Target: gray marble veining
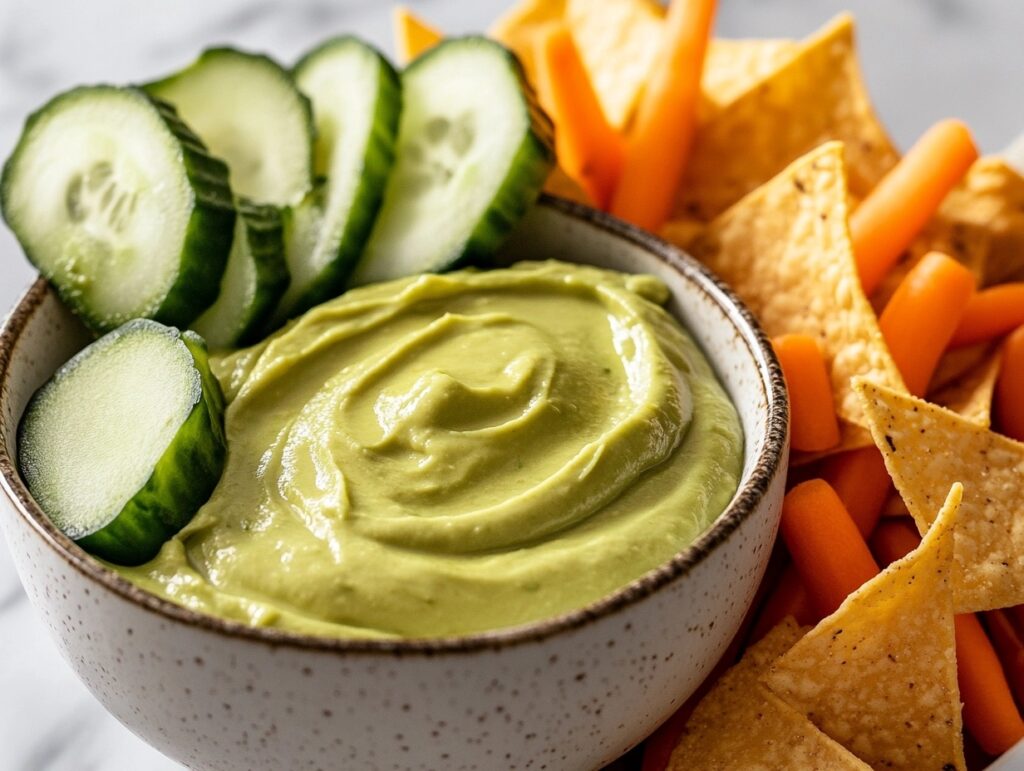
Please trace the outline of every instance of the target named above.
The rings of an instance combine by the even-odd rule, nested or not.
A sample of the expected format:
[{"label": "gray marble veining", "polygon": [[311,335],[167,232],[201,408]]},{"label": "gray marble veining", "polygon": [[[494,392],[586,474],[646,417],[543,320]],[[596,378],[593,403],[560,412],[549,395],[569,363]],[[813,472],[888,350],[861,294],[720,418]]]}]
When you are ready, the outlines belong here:
[{"label": "gray marble veining", "polygon": [[[379,0],[178,0],[172,3],[141,3],[131,0],[0,0],[0,156],[6,157],[15,142],[25,116],[53,93],[81,82],[144,80],[180,67],[206,45],[226,42],[271,53],[287,61],[324,37],[340,31],[353,31],[386,48],[390,47],[390,3]],[[721,0],[718,23],[719,35],[801,37],[846,7],[858,16],[863,68],[877,107],[899,144],[905,146],[934,120],[953,114],[970,122],[984,151],[998,151],[1024,127],[1024,101],[1019,97],[1024,61],[1024,5],[1014,0],[901,0]],[[170,771],[179,767],[138,741],[99,707],[66,667],[23,595],[5,548],[0,552],[0,771]],[[504,0],[430,0],[408,3],[440,27],[452,33],[483,29],[508,2]],[[6,229],[0,228],[0,316],[6,313],[33,275]]]}]

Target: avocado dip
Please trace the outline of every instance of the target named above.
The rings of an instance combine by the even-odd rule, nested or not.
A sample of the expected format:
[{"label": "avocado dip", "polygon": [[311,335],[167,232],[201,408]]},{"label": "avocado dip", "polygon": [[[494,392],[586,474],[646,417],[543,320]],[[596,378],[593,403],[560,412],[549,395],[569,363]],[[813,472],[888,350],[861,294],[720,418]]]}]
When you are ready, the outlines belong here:
[{"label": "avocado dip", "polygon": [[702,532],[726,506],[739,483],[743,440],[737,413],[698,347],[661,305],[669,292],[658,279],[551,261],[495,270],[423,275],[357,289],[314,309],[261,345],[213,360],[227,399],[228,462],[218,488],[193,520],[146,566],[116,569],[141,587],[197,611],[260,626],[338,637],[441,637],[518,625],[583,607],[665,562]]}]

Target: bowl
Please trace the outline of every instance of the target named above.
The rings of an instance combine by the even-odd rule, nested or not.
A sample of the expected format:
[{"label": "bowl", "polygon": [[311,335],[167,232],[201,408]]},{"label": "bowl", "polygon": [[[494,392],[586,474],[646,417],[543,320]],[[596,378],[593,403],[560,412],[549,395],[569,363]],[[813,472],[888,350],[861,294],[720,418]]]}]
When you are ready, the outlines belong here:
[{"label": "bowl", "polygon": [[0,518],[20,578],[67,661],[99,701],[128,728],[163,753],[192,768],[225,771],[349,768],[377,769],[502,768],[592,769],[613,760],[640,742],[693,692],[722,654],[749,607],[765,569],[778,527],[788,454],[788,409],[782,375],[768,342],[750,314],[721,282],[695,261],[656,238],[599,212],[554,197],[544,197],[505,244],[502,260],[553,258],[660,276],[673,292],[669,307],[702,346],[738,410],[745,435],[743,474],[735,498],[707,531],[668,562],[599,601],[571,613],[514,628],[447,639],[382,641],[328,639],[256,628],[201,615],[144,592],[88,556],[49,522],[16,472],[16,438],[19,419],[32,393],[91,338],[41,279],[28,290],[0,330]]}]

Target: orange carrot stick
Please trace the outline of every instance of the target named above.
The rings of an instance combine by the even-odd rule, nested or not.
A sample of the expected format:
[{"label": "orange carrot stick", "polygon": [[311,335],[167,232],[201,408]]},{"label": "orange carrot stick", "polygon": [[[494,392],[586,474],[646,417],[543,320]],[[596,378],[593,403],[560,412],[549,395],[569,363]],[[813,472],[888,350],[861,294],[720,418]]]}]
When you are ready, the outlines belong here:
[{"label": "orange carrot stick", "polygon": [[824,462],[821,475],[834,489],[863,537],[867,538],[875,528],[892,486],[891,480],[880,452],[875,447],[871,446],[834,455]]},{"label": "orange carrot stick", "polygon": [[[1024,736],[1024,722],[1014,701],[1005,675],[992,645],[974,614],[960,614],[955,617],[958,680],[963,704],[963,716],[965,725],[984,750],[993,755],[1002,754]],[[920,537],[911,524],[905,521],[893,521],[880,525],[872,539],[872,546],[880,560],[887,563],[903,557],[920,544]]]},{"label": "orange carrot stick", "polygon": [[814,452],[828,449],[839,443],[840,436],[828,368],[819,345],[813,337],[803,334],[790,334],[773,338],[772,344],[781,364],[790,396],[791,430],[791,444],[794,449]]},{"label": "orange carrot stick", "polygon": [[863,538],[836,493],[828,483],[820,479],[813,479],[794,487],[784,498],[781,526],[782,535],[802,582],[819,614],[824,616],[834,612],[848,595],[878,573],[878,568]]},{"label": "orange carrot stick", "polygon": [[957,329],[974,292],[975,280],[970,271],[956,260],[937,252],[931,252],[923,257],[907,274],[887,304],[879,319],[880,328],[910,393],[923,397],[940,358]]},{"label": "orange carrot stick", "polygon": [[994,610],[983,613],[984,624],[1002,665],[1018,707],[1024,706],[1024,639],[1019,634],[1003,610]]},{"label": "orange carrot stick", "polygon": [[542,39],[539,48],[537,66],[538,91],[542,105],[550,114],[556,126],[555,138],[558,161],[563,170],[583,188],[597,207],[607,209],[622,169],[625,153],[625,141],[607,121],[568,29],[560,24]]},{"label": "orange carrot stick", "polygon": [[905,519],[893,519],[882,523],[877,528],[871,538],[870,546],[880,565],[887,565],[903,557],[915,549],[920,544],[921,538],[915,526],[909,521]]},{"label": "orange carrot stick", "polygon": [[1024,737],[1024,722],[1015,703],[997,655],[974,613],[955,616],[958,679],[963,705],[964,723],[984,750],[993,755],[1000,755]]},{"label": "orange carrot stick", "polygon": [[791,616],[801,625],[812,624],[820,618],[811,604],[810,597],[803,585],[795,568],[791,564],[783,573],[760,609],[748,643],[752,644],[758,641],[784,619]]},{"label": "orange carrot stick", "polygon": [[961,179],[979,154],[968,129],[962,122],[950,119],[937,123],[925,133],[903,158],[878,184],[851,214],[849,222],[854,250],[864,292],[870,295],[937,209],[947,194]]},{"label": "orange carrot stick", "polygon": [[611,210],[613,214],[651,231],[658,231],[670,215],[673,199],[682,180],[696,129],[697,109],[701,92],[700,85],[706,49],[715,13],[716,0],[672,0],[665,19],[663,39],[638,109],[628,145],[623,173],[614,195]]},{"label": "orange carrot stick", "polygon": [[1024,282],[1015,282],[995,286],[979,291],[969,303],[950,344],[955,347],[970,345],[1000,337],[1024,324]]},{"label": "orange carrot stick", "polygon": [[416,16],[411,10],[403,6],[397,6],[393,12],[393,25],[396,50],[400,63],[406,63],[414,59],[427,50],[433,47],[443,39],[443,33]]},{"label": "orange carrot stick", "polygon": [[1008,336],[1003,345],[999,376],[996,384],[995,401],[996,422],[1000,431],[1004,434],[1019,441],[1024,441],[1024,325]]}]

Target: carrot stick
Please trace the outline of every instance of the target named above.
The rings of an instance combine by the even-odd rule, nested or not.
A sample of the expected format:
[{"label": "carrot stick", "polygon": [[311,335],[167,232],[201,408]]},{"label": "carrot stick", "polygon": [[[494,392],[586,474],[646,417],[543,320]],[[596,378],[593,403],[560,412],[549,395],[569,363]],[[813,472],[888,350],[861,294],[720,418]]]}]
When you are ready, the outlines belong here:
[{"label": "carrot stick", "polygon": [[1000,755],[1024,737],[1024,722],[1015,703],[997,655],[974,613],[955,616],[958,679],[963,705],[964,723],[984,750],[993,755]]},{"label": "carrot stick", "polygon": [[950,119],[937,123],[925,133],[902,159],[878,184],[851,214],[849,221],[854,251],[863,288],[866,294],[871,295],[914,238],[932,216],[948,193],[961,179],[979,154],[968,129],[962,122]]},{"label": "carrot stick", "polygon": [[393,12],[393,24],[396,52],[400,63],[406,63],[414,59],[427,50],[433,47],[443,39],[443,33],[416,16],[411,10],[403,6],[397,6]]},{"label": "carrot stick", "polygon": [[954,334],[974,293],[975,281],[970,271],[956,260],[938,252],[931,252],[924,256],[910,271],[899,285],[879,318],[879,324],[894,360],[902,375],[908,389],[914,395],[923,397],[940,358]]},{"label": "carrot stick", "polygon": [[1024,441],[1024,325],[1012,333],[1003,344],[1000,368],[995,391],[995,409],[998,428],[1004,434],[1019,441]]},{"label": "carrot stick", "polygon": [[700,85],[706,49],[715,13],[716,0],[673,0],[669,6],[664,25],[663,39],[640,102],[628,145],[623,173],[613,198],[611,213],[648,230],[658,231],[670,215],[673,200],[681,182],[696,131],[697,109],[701,93]]},{"label": "carrot stick", "polygon": [[994,647],[1002,664],[1018,707],[1024,706],[1024,639],[1018,633],[1005,612],[1001,610],[994,610],[983,613],[984,623]]},{"label": "carrot stick", "polygon": [[1018,605],[1003,609],[1004,613],[1009,617],[1019,635],[1024,639],[1024,605]]},{"label": "carrot stick", "polygon": [[833,487],[862,536],[866,538],[871,534],[879,520],[881,512],[892,486],[891,480],[880,452],[875,447],[871,446],[834,455],[824,462],[821,476]]},{"label": "carrot stick", "polygon": [[537,65],[538,90],[542,105],[551,115],[556,127],[556,152],[561,168],[582,187],[597,207],[604,209],[608,207],[616,183],[621,173],[625,152],[625,141],[607,121],[579,55],[570,32],[565,26],[557,25],[540,43]]},{"label": "carrot stick", "polygon": [[[958,680],[963,704],[964,723],[982,748],[989,754],[1000,755],[1024,736],[1024,722],[1013,699],[1008,682],[992,645],[974,614],[958,614],[954,619],[955,624]],[[909,523],[893,521],[880,525],[872,539],[872,546],[882,562],[890,562],[901,558],[920,544],[920,537]]]},{"label": "carrot stick", "polygon": [[915,526],[910,522],[904,519],[893,519],[879,525],[872,536],[870,543],[871,549],[881,565],[887,565],[903,557],[915,549],[920,543],[921,538]]},{"label": "carrot stick", "polygon": [[794,564],[817,612],[823,617],[835,611],[848,595],[878,573],[878,568],[861,534],[832,487],[823,480],[814,478],[791,489],[784,499],[781,526],[781,532]]},{"label": "carrot stick", "polygon": [[790,397],[791,429],[791,444],[794,449],[814,452],[828,449],[839,443],[840,436],[828,368],[819,345],[813,337],[803,334],[790,334],[773,338],[772,343],[783,370]]},{"label": "carrot stick", "polygon": [[990,340],[1004,335],[1024,324],[1024,281],[998,285],[979,291],[969,303],[951,342],[952,347],[959,347]]},{"label": "carrot stick", "polygon": [[785,618],[791,616],[801,625],[813,624],[819,617],[812,606],[810,597],[803,585],[795,568],[791,564],[783,573],[760,609],[748,643],[753,644],[762,638]]}]

